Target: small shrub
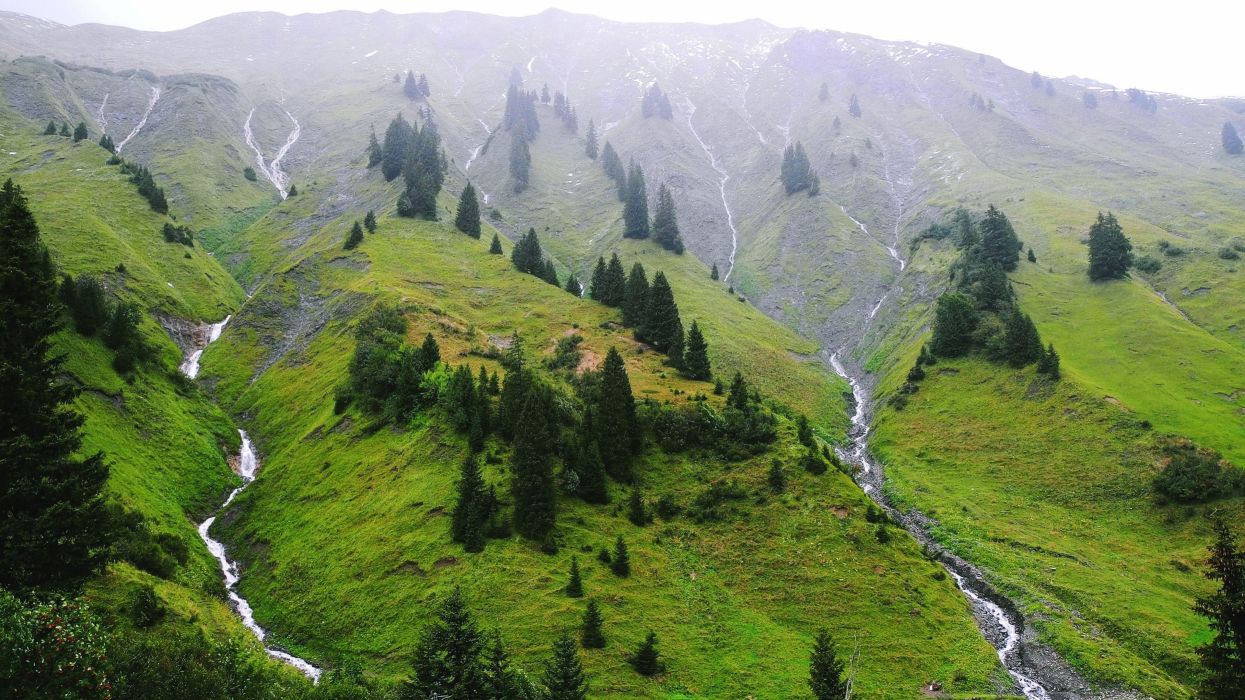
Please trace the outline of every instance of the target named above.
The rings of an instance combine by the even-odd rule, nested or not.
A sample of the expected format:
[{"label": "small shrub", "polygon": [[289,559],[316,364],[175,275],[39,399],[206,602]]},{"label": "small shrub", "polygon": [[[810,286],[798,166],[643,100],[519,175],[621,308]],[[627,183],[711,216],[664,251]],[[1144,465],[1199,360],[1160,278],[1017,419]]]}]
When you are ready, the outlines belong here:
[{"label": "small shrub", "polygon": [[1134,267],[1144,273],[1148,273],[1152,274],[1157,272],[1161,269],[1162,264],[1158,259],[1148,255],[1142,255],[1134,261]]},{"label": "small shrub", "polygon": [[142,585],[134,591],[131,599],[130,612],[131,619],[137,627],[146,628],[158,623],[165,615],[166,609],[151,585]]},{"label": "small shrub", "polygon": [[1198,447],[1188,439],[1175,438],[1167,440],[1162,446],[1163,468],[1153,480],[1153,487],[1161,499],[1188,504],[1206,502],[1230,496],[1245,489],[1245,475],[1214,450]]},{"label": "small shrub", "polygon": [[1219,258],[1225,260],[1238,260],[1241,256],[1236,250],[1231,247],[1225,247],[1219,250],[1218,255]]},{"label": "small shrub", "polygon": [[254,168],[248,166],[243,168],[243,174],[244,178],[248,180],[253,182],[257,181],[257,176]]}]

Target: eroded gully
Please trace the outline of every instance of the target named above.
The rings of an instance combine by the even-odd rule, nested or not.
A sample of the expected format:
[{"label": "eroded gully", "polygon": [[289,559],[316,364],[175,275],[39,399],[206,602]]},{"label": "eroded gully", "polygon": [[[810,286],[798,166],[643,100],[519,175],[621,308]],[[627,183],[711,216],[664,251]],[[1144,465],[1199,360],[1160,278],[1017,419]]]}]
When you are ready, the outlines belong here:
[{"label": "eroded gully", "polygon": [[244,124],[244,135],[245,141],[255,153],[257,166],[265,178],[271,182],[283,200],[287,198],[290,184],[290,177],[281,167],[281,162],[291,148],[301,135],[301,127],[299,123],[288,110],[283,110],[293,125],[285,143],[281,147],[271,161],[266,162],[261,150],[255,141],[251,126],[251,122],[255,110],[252,107]]}]

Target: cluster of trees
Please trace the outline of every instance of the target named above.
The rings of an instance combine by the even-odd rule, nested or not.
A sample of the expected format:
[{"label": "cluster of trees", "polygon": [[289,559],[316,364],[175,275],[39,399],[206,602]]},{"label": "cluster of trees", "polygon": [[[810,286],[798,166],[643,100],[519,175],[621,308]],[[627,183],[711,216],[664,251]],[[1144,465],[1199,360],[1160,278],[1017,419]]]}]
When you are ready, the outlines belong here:
[{"label": "cluster of trees", "polygon": [[1230,122],[1225,122],[1223,126],[1221,135],[1222,145],[1225,152],[1232,155],[1239,155],[1245,152],[1245,147],[1234,125]]},{"label": "cluster of trees", "polygon": [[[764,406],[761,395],[737,372],[731,382],[725,408],[718,412],[704,401],[694,401],[693,405],[675,406],[647,400],[641,405],[640,415],[645,429],[651,432],[657,444],[666,452],[677,453],[695,449],[710,450],[726,460],[740,459],[763,452],[778,438],[778,424],[775,415]],[[806,458],[802,461],[805,469],[816,476],[825,473],[826,467],[822,454],[816,450],[810,433]],[[716,491],[694,509],[703,513],[713,509],[721,499],[722,494]],[[715,385],[714,394],[727,393],[719,380]]]},{"label": "cluster of trees", "polygon": [[408,69],[403,86],[403,91],[409,100],[416,101],[422,100],[432,95],[426,74],[420,74],[417,79],[413,70]]},{"label": "cluster of trees", "polygon": [[[577,133],[578,129],[578,118],[577,113],[567,97],[559,91],[554,95],[553,102],[553,107],[555,115],[559,117],[567,129],[573,133]],[[547,95],[547,86],[545,95]]]},{"label": "cluster of trees", "polygon": [[617,186],[619,201],[627,202],[629,190],[628,181],[628,173],[616,151],[607,140],[602,148],[600,161],[604,172]]},{"label": "cluster of trees", "polygon": [[781,169],[781,180],[788,195],[803,191],[808,191],[810,197],[819,193],[819,179],[809,160],[801,143],[797,142],[793,145],[788,145],[784,151]]},{"label": "cluster of trees", "polygon": [[[511,261],[517,270],[537,277],[554,286],[561,286],[553,261],[545,258],[537,235],[534,228],[529,228],[528,232],[515,244],[511,254]],[[567,290],[578,295],[578,290]]]},{"label": "cluster of trees", "polygon": [[[429,114],[422,127],[408,121],[399,112],[387,127],[383,143],[378,142],[374,130],[370,137],[368,149],[368,168],[379,166],[386,181],[392,181],[400,175],[404,177],[404,189],[397,202],[397,215],[404,217],[417,217],[433,220],[437,217],[436,199],[441,189],[448,166],[442,149],[438,129]],[[291,197],[296,192],[291,188]]]},{"label": "cluster of trees", "polygon": [[163,223],[162,232],[164,240],[169,243],[178,243],[188,247],[193,247],[193,233],[190,228],[184,225],[175,225],[169,222]]},{"label": "cluster of trees", "polygon": [[440,349],[430,332],[419,347],[406,345],[407,319],[397,308],[382,304],[373,309],[356,327],[356,348],[349,367],[347,385],[339,390],[335,409],[339,412],[355,401],[365,410],[382,414],[389,419],[404,420],[420,409],[435,404],[448,375],[440,361]]},{"label": "cluster of trees", "polygon": [[995,109],[995,105],[992,99],[983,98],[981,95],[974,91],[971,96],[970,101],[970,105],[981,112],[991,112]]},{"label": "cluster of trees", "polygon": [[1153,96],[1140,89],[1134,88],[1128,88],[1125,92],[1128,99],[1129,103],[1147,112],[1152,114],[1156,112],[1158,107],[1157,102]]},{"label": "cluster of trees", "polygon": [[1225,521],[1219,519],[1214,523],[1215,541],[1209,548],[1207,578],[1220,583],[1217,591],[1197,599],[1193,610],[1208,620],[1213,637],[1197,649],[1205,673],[1200,682],[1198,697],[1210,700],[1228,700],[1239,697],[1245,682],[1245,552],[1240,548]]},{"label": "cluster of trees", "polygon": [[1202,503],[1229,497],[1245,492],[1245,471],[1237,468],[1216,451],[1208,448],[1200,448],[1191,441],[1183,438],[1168,438],[1161,443],[1162,469],[1154,478],[1152,486],[1161,500],[1179,503]]},{"label": "cluster of trees", "polygon": [[145,166],[124,160],[115,155],[108,161],[112,164],[119,165],[122,173],[128,175],[131,182],[136,185],[140,195],[147,199],[152,209],[158,213],[163,214],[168,214],[168,203],[162,188],[156,185],[152,174]]},{"label": "cluster of trees", "polygon": [[511,134],[511,148],[509,156],[510,173],[515,193],[523,192],[529,184],[531,161],[529,144],[541,130],[535,107],[537,96],[535,92],[523,91],[521,84],[512,83],[507,93],[505,110],[502,123],[504,129]]},{"label": "cluster of trees", "polygon": [[68,311],[76,332],[87,337],[99,336],[107,346],[115,352],[113,365],[116,370],[123,373],[131,371],[137,363],[148,358],[151,354],[138,329],[141,313],[135,304],[121,301],[110,301],[104,288],[97,278],[83,274],[76,279],[68,274],[63,274],[58,291],[60,302]]},{"label": "cluster of trees", "polygon": [[1120,279],[1126,276],[1128,269],[1133,265],[1132,245],[1124,234],[1118,221],[1111,211],[1104,215],[1099,211],[1095,224],[1091,225],[1088,238],[1089,254],[1089,262],[1088,273],[1091,280]]},{"label": "cluster of trees", "polygon": [[641,110],[644,118],[657,117],[669,120],[673,118],[673,110],[669,98],[661,89],[657,83],[653,83],[645,93],[641,102]]},{"label": "cluster of trees", "polygon": [[[63,124],[58,129],[54,121],[50,121],[42,134],[47,135],[58,135],[64,137],[70,137],[72,133],[66,121],[61,123]],[[84,123],[80,123],[80,127],[84,130],[86,128]]]},{"label": "cluster of trees", "polygon": [[116,150],[116,147],[111,136],[107,134],[103,134],[100,139],[99,142],[100,147],[103,148],[109,152],[115,154]]},{"label": "cluster of trees", "polygon": [[[650,222],[646,182],[641,166],[632,162],[622,188],[625,192],[623,198],[624,237],[638,239],[646,239],[651,236],[662,247],[678,254],[685,252],[678,225],[676,208],[672,194],[664,183],[659,186],[653,217]],[[610,159],[614,161],[618,157],[609,149]]]}]

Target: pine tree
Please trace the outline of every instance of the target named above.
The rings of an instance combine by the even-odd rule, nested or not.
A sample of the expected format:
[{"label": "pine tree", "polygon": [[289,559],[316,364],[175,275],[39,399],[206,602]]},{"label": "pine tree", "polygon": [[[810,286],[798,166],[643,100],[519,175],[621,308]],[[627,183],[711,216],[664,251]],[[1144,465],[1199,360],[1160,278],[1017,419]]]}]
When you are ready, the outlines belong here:
[{"label": "pine tree", "polygon": [[366,214],[363,223],[364,226],[369,233],[374,233],[377,228],[377,221],[373,210],[369,210]]},{"label": "pine tree", "polygon": [[576,296],[580,296],[582,292],[582,285],[573,270],[568,277],[564,287],[565,291]]},{"label": "pine tree", "polygon": [[381,171],[386,181],[392,181],[401,174],[407,158],[408,152],[415,135],[412,127],[399,113],[387,128],[382,149]]},{"label": "pine tree", "polygon": [[80,122],[75,129],[73,133],[73,140],[75,143],[86,139],[90,136],[88,130],[84,122]]},{"label": "pine tree", "polygon": [[599,606],[595,600],[589,600],[583,618],[580,637],[582,647],[586,649],[603,649],[607,645],[603,632],[603,621]]},{"label": "pine tree", "polygon": [[1017,266],[1022,245],[1007,217],[993,205],[990,205],[978,227],[980,252],[982,259],[996,263],[1006,271],[1014,271]]},{"label": "pine tree", "polygon": [[[617,307],[623,303],[626,291],[626,276],[623,270],[622,263],[615,252],[602,272],[599,285],[595,286],[593,293],[594,299],[608,306]],[[598,282],[594,272],[594,283]]]},{"label": "pine tree", "polygon": [[664,672],[665,668],[660,659],[659,653],[656,648],[657,638],[653,631],[649,631],[644,641],[637,649],[635,653],[628,658],[628,662],[636,672],[644,676],[653,676]]},{"label": "pine tree", "polygon": [[558,277],[555,266],[552,260],[546,260],[543,267],[542,273],[540,276],[543,280],[555,287],[562,287]]},{"label": "pine tree", "polygon": [[781,168],[781,180],[788,195],[811,189],[816,179],[816,174],[812,167],[801,142],[797,142],[792,145],[788,145],[784,151],[783,160]]},{"label": "pine tree", "polygon": [[1132,246],[1114,215],[1109,212],[1105,215],[1099,212],[1097,220],[1091,227],[1089,233],[1089,265],[1088,272],[1091,280],[1096,281],[1107,279],[1121,279],[1127,274],[1127,270],[1132,266]]},{"label": "pine tree", "polygon": [[827,631],[823,628],[817,634],[810,660],[810,687],[816,700],[843,700],[847,695],[848,685],[844,677],[844,664],[838,660],[832,639]]},{"label": "pine tree", "polygon": [[611,347],[603,364],[600,390],[594,413],[596,423],[594,427],[601,459],[607,473],[619,481],[631,482],[631,457],[638,452],[641,445],[641,436],[636,416],[634,398],[624,362],[615,347]]},{"label": "pine tree", "polygon": [[86,336],[92,336],[106,324],[109,316],[108,304],[103,287],[95,277],[83,275],[74,282],[73,303],[70,309],[76,332]]},{"label": "pine tree", "polygon": [[45,135],[56,135],[57,131],[57,128],[54,122],[50,120],[48,124],[43,133]]},{"label": "pine tree", "polygon": [[748,386],[741,373],[737,371],[734,376],[729,391],[727,401],[727,406],[744,412],[748,411],[749,393]]},{"label": "pine tree", "polygon": [[511,260],[518,271],[542,277],[546,274],[546,268],[538,236],[533,228],[529,228],[529,230],[512,249]]},{"label": "pine tree", "polygon": [[1016,310],[1006,316],[1002,345],[1003,358],[1012,366],[1018,368],[1026,366],[1040,360],[1044,353],[1039,334],[1030,317]]},{"label": "pine tree", "polygon": [[356,220],[353,225],[344,244],[344,250],[352,250],[362,243],[364,239],[363,230],[359,222]]},{"label": "pine tree", "polygon": [[367,151],[368,155],[368,162],[367,167],[370,169],[381,163],[383,156],[383,151],[373,128],[370,134],[368,147]]},{"label": "pine tree", "polygon": [[1197,651],[1206,672],[1201,680],[1198,697],[1213,700],[1226,700],[1240,697],[1241,688],[1245,688],[1245,554],[1237,545],[1226,523],[1221,518],[1214,523],[1216,539],[1210,548],[1208,579],[1219,582],[1219,589],[1212,594],[1198,598],[1194,608],[1197,613],[1207,619],[1214,635],[1211,640],[1198,647]]},{"label": "pine tree", "polygon": [[626,280],[621,308],[623,326],[634,327],[638,326],[647,308],[649,285],[644,267],[638,260],[633,266]]},{"label": "pine tree", "polygon": [[99,141],[99,145],[104,149],[115,154],[116,148],[112,138],[108,134],[103,134]]},{"label": "pine tree", "polygon": [[682,329],[677,305],[674,299],[673,292],[663,272],[657,272],[649,290],[647,306],[641,323],[637,331],[637,336],[661,352],[668,352],[673,346],[682,344]]},{"label": "pine tree", "polygon": [[634,525],[641,527],[647,525],[650,521],[650,517],[645,506],[641,490],[638,488],[633,488],[628,502],[627,518]]},{"label": "pine tree", "polygon": [[1232,155],[1238,155],[1245,152],[1245,145],[1231,122],[1225,122],[1222,129],[1222,144],[1225,152]]},{"label": "pine tree", "polygon": [[415,652],[414,675],[405,682],[399,693],[400,698],[413,700],[436,697],[452,700],[477,700],[482,697],[485,683],[484,670],[480,657],[484,649],[484,639],[466,605],[461,589],[457,588],[439,605],[436,619],[425,628]]},{"label": "pine tree", "polygon": [[431,92],[430,85],[428,80],[426,74],[421,73],[418,84],[419,91],[423,97],[431,97]]},{"label": "pine tree", "polygon": [[664,183],[659,188],[657,198],[656,208],[652,224],[652,232],[655,241],[664,248],[681,255],[684,251],[684,245],[680,235],[674,201],[669,190]]},{"label": "pine tree", "polygon": [[777,494],[785,491],[787,483],[786,475],[781,463],[778,459],[774,459],[771,463],[767,478],[768,483],[772,492]]},{"label": "pine tree", "polygon": [[418,81],[413,71],[408,70],[405,79],[403,89],[404,94],[412,101],[418,100],[422,98],[423,94],[419,87]]},{"label": "pine tree", "polygon": [[587,696],[587,689],[576,643],[570,634],[564,634],[553,644],[553,655],[545,670],[543,681],[545,686],[544,700],[585,700]]},{"label": "pine tree", "polygon": [[58,133],[63,137],[71,137],[71,132],[67,123],[68,122],[63,122]]},{"label": "pine tree", "polygon": [[[483,665],[483,700],[538,700],[539,692],[525,676],[511,667],[509,656],[499,633],[494,632],[493,643],[489,646]],[[410,700],[426,700],[426,698],[413,698]]]},{"label": "pine tree", "polygon": [[1031,246],[1028,251],[1027,258],[1030,263],[1036,263],[1037,259],[1035,253]]},{"label": "pine tree", "polygon": [[619,201],[626,202],[628,193],[628,176],[621,159],[608,141],[604,144],[601,154],[601,162],[604,173],[615,182],[618,189]]},{"label": "pine tree", "polygon": [[673,319],[673,325],[669,333],[669,343],[666,349],[667,361],[668,365],[679,370],[685,370],[684,360],[685,336],[681,321],[676,314]]},{"label": "pine tree", "polygon": [[585,137],[585,153],[591,160],[596,160],[599,154],[598,139],[596,132],[594,121],[590,119],[587,131]]},{"label": "pine tree", "polygon": [[475,189],[469,181],[462,191],[458,206],[455,227],[462,232],[476,239],[480,238],[481,232],[480,212]]},{"label": "pine tree", "polygon": [[515,194],[523,192],[529,184],[531,163],[531,155],[526,138],[516,133],[512,136],[509,160],[510,173]]},{"label": "pine tree", "polygon": [[959,293],[944,293],[937,301],[930,349],[936,355],[946,357],[957,357],[968,353],[972,348],[973,339],[972,335],[978,324],[978,314],[968,298]]},{"label": "pine tree", "polygon": [[717,282],[720,278],[719,270],[717,265],[715,261],[712,266],[710,275],[710,279]]},{"label": "pine tree", "polygon": [[683,362],[685,373],[689,378],[701,381],[709,381],[712,377],[711,365],[708,355],[707,343],[697,324],[694,320],[688,332]]},{"label": "pine tree", "polygon": [[498,234],[495,233],[491,242],[489,250],[489,254],[500,255],[504,254]]},{"label": "pine tree", "polygon": [[593,409],[587,408],[579,426],[573,454],[573,467],[577,476],[577,495],[588,503],[605,504],[609,501],[606,480],[606,474],[599,447],[593,432],[595,424]]},{"label": "pine tree", "polygon": [[71,408],[77,391],[63,379],[63,356],[51,356],[50,337],[60,329],[62,311],[53,267],[21,188],[8,180],[0,191],[0,312],[0,419],[0,544],[0,586],[17,590],[33,587],[73,588],[104,565],[111,532],[102,497],[109,470],[100,453],[80,458],[82,416]]},{"label": "pine tree", "polygon": [[512,479],[511,492],[514,503],[514,526],[519,535],[539,541],[554,527],[556,516],[556,493],[552,470],[549,460],[547,389],[534,388],[528,391],[522,412],[514,429],[515,441],[511,464]]},{"label": "pine tree", "polygon": [[849,107],[849,114],[855,118],[860,118],[862,115],[862,111],[856,94],[852,94],[850,98]]},{"label": "pine tree", "polygon": [[577,558],[573,556],[572,558],[568,581],[565,591],[568,597],[575,598],[579,598],[584,595],[583,586],[580,570],[578,565]]},{"label": "pine tree", "polygon": [[478,552],[484,549],[484,525],[491,513],[488,501],[488,494],[480,470],[477,459],[473,453],[463,463],[457,488],[457,500],[452,513],[451,526],[451,539],[464,545],[465,550],[469,552]]},{"label": "pine tree", "polygon": [[601,301],[601,294],[605,293],[606,264],[603,256],[599,256],[598,260],[593,270],[590,280],[588,291],[589,296],[598,301]]},{"label": "pine tree", "polygon": [[629,577],[631,572],[629,554],[626,544],[621,535],[618,535],[610,560],[610,566],[611,570],[616,576],[624,578]]},{"label": "pine tree", "polygon": [[644,239],[649,237],[650,229],[646,187],[642,168],[632,161],[627,177],[623,216],[624,220],[624,237],[629,238]]},{"label": "pine tree", "polygon": [[426,369],[430,369],[434,367],[439,363],[441,359],[439,347],[431,332],[427,333],[419,351],[419,355],[422,366]]},{"label": "pine tree", "polygon": [[1060,378],[1060,374],[1059,357],[1052,344],[1050,344],[1039,360],[1036,369],[1039,374],[1044,374],[1055,380]]},{"label": "pine tree", "polygon": [[657,117],[668,120],[673,118],[672,106],[668,97],[660,88],[657,83],[653,83],[646,92],[642,99],[642,114],[644,118]]}]

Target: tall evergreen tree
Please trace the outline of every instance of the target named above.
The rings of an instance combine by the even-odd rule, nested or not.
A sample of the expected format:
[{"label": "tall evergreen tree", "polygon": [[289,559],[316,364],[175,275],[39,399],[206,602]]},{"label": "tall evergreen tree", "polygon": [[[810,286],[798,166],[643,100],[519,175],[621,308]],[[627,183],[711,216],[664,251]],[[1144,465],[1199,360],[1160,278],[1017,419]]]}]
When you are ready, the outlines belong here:
[{"label": "tall evergreen tree", "polygon": [[588,291],[589,296],[598,301],[601,301],[601,294],[605,292],[606,263],[603,256],[599,256],[598,260],[593,270],[590,280]]},{"label": "tall evergreen tree", "polygon": [[552,260],[545,260],[543,268],[541,278],[548,283],[556,287],[560,287],[561,285],[556,270],[556,268]]},{"label": "tall evergreen tree", "polygon": [[674,199],[664,183],[659,186],[656,207],[652,225],[652,232],[655,241],[664,248],[678,254],[683,254],[684,246],[679,230]]},{"label": "tall evergreen tree", "polygon": [[100,453],[80,458],[82,416],[71,408],[77,391],[63,379],[63,357],[51,356],[50,337],[60,329],[62,309],[52,263],[21,188],[8,180],[0,191],[0,333],[0,436],[0,586],[19,590],[31,587],[75,587],[103,565],[111,533],[103,503],[103,494],[109,471]]},{"label": "tall evergreen tree", "polygon": [[382,151],[381,170],[386,181],[392,181],[402,173],[414,136],[414,129],[399,113],[387,128]]},{"label": "tall evergreen tree", "polygon": [[673,119],[673,110],[669,98],[661,89],[657,83],[653,83],[646,92],[642,99],[642,114],[644,118],[656,117],[668,120]]},{"label": "tall evergreen tree", "polygon": [[489,250],[489,254],[502,255],[503,253],[503,249],[498,234],[495,233],[491,242]]},{"label": "tall evergreen tree", "polygon": [[665,671],[664,665],[661,661],[659,653],[656,647],[657,637],[653,631],[649,631],[645,639],[633,654],[627,660],[636,672],[645,676],[653,676]]},{"label": "tall evergreen tree", "polygon": [[823,628],[817,634],[810,660],[810,687],[816,700],[842,700],[847,697],[848,683],[844,676],[844,665],[837,657],[833,642],[827,630]]},{"label": "tall evergreen tree", "polygon": [[586,700],[587,689],[576,643],[570,634],[564,634],[553,644],[553,655],[546,667],[543,680],[546,692],[544,696],[545,700]]},{"label": "tall evergreen tree", "polygon": [[84,122],[79,122],[73,133],[73,140],[75,143],[86,139],[90,136],[88,130]]},{"label": "tall evergreen tree", "polygon": [[429,82],[426,74],[421,73],[418,83],[419,91],[424,98],[431,96],[431,91]]},{"label": "tall evergreen tree", "polygon": [[481,700],[540,700],[540,692],[526,676],[512,667],[500,634],[495,632],[492,644],[488,647],[483,664],[483,679],[484,693]]},{"label": "tall evergreen tree", "polygon": [[401,700],[425,700],[431,696],[448,700],[477,700],[483,696],[485,680],[481,657],[484,647],[484,639],[466,605],[461,589],[457,588],[439,605],[436,619],[425,628],[415,652],[414,675],[405,682],[399,693]]},{"label": "tall evergreen tree", "polygon": [[543,255],[538,236],[533,228],[529,228],[529,230],[512,249],[511,258],[513,264],[519,271],[537,276],[544,277],[546,270]]},{"label": "tall evergreen tree", "polygon": [[604,173],[615,182],[618,192],[619,201],[626,202],[627,198],[627,172],[619,156],[608,140],[603,146],[600,160]]},{"label": "tall evergreen tree", "polygon": [[115,154],[116,148],[112,138],[107,134],[103,134],[99,141],[99,145],[104,149]]},{"label": "tall evergreen tree", "polygon": [[930,348],[935,355],[946,357],[957,357],[968,353],[972,348],[973,339],[972,335],[978,324],[978,314],[967,297],[957,293],[946,293],[939,297],[936,305],[934,322]]},{"label": "tall evergreen tree", "polygon": [[603,632],[603,621],[599,606],[595,600],[589,600],[583,618],[580,637],[582,647],[586,649],[603,649],[607,645]]},{"label": "tall evergreen tree", "polygon": [[1022,247],[1008,218],[993,205],[990,205],[978,227],[980,254],[983,260],[996,263],[1006,271],[1015,271],[1019,260],[1019,253]]},{"label": "tall evergreen tree", "polygon": [[1007,315],[1004,328],[1002,353],[1007,362],[1013,367],[1020,368],[1036,362],[1042,358],[1044,352],[1040,337],[1036,328],[1029,316],[1017,310]]},{"label": "tall evergreen tree", "polygon": [[626,195],[623,214],[624,222],[624,237],[640,239],[648,238],[650,234],[650,229],[646,187],[643,171],[639,165],[632,162],[627,176]]},{"label": "tall evergreen tree", "polygon": [[806,191],[813,187],[816,174],[812,167],[801,142],[797,142],[792,145],[788,145],[784,151],[783,160],[781,168],[781,180],[788,195],[801,191]]},{"label": "tall evergreen tree", "polygon": [[63,122],[58,133],[63,137],[71,137],[71,132],[68,126],[67,122]]},{"label": "tall evergreen tree", "polygon": [[605,467],[600,454],[600,450],[593,432],[596,425],[593,411],[590,406],[585,412],[578,429],[578,433],[572,454],[572,467],[576,475],[576,494],[588,503],[603,504],[608,502]]},{"label": "tall evergreen tree", "polygon": [[512,481],[511,492],[514,503],[514,526],[519,534],[533,540],[540,540],[554,527],[556,516],[556,492],[549,456],[547,390],[535,387],[528,391],[523,409],[515,428],[515,441],[511,464]]},{"label": "tall evergreen tree", "polygon": [[698,325],[694,320],[688,332],[684,358],[684,366],[685,372],[689,378],[702,381],[709,381],[712,377],[710,361],[708,357],[707,344]]},{"label": "tall evergreen tree", "polygon": [[650,517],[646,508],[641,490],[637,487],[632,489],[630,497],[628,501],[628,509],[627,516],[629,521],[634,525],[641,527],[647,525],[650,521]]},{"label": "tall evergreen tree", "polygon": [[1132,245],[1123,232],[1119,223],[1112,213],[1103,214],[1099,212],[1097,220],[1091,227],[1089,233],[1089,267],[1088,272],[1091,280],[1118,279],[1123,278],[1132,264]]},{"label": "tall evergreen tree", "polygon": [[1196,650],[1206,672],[1201,681],[1198,697],[1210,700],[1227,700],[1238,697],[1245,686],[1245,554],[1237,545],[1226,523],[1218,519],[1214,526],[1216,539],[1210,548],[1208,579],[1219,582],[1219,589],[1212,594],[1197,598],[1195,612],[1207,619],[1214,636]]},{"label": "tall evergreen tree", "polygon": [[669,351],[673,345],[682,343],[682,328],[677,305],[674,299],[673,292],[663,272],[657,272],[648,293],[648,301],[643,318],[637,332],[637,336],[663,353]]},{"label": "tall evergreen tree", "polygon": [[631,572],[629,552],[625,542],[620,534],[616,540],[610,562],[611,571],[617,576],[623,578],[629,577]]},{"label": "tall evergreen tree", "polygon": [[420,90],[417,78],[412,70],[408,70],[405,79],[403,87],[403,91],[410,101],[414,101],[422,99],[424,93]]},{"label": "tall evergreen tree", "polygon": [[377,228],[377,220],[373,210],[368,210],[365,216],[363,223],[364,226],[369,233],[374,233]]},{"label": "tall evergreen tree", "polygon": [[1222,144],[1225,152],[1232,155],[1238,155],[1245,151],[1245,145],[1231,122],[1225,122],[1222,129]]},{"label": "tall evergreen tree", "polygon": [[856,94],[852,94],[850,98],[849,107],[849,114],[855,118],[859,118],[862,116],[862,112],[859,101]]},{"label": "tall evergreen tree", "polygon": [[368,147],[367,151],[368,155],[368,167],[369,169],[381,163],[383,156],[383,151],[377,137],[374,127],[370,134]]},{"label": "tall evergreen tree", "polygon": [[480,211],[475,189],[469,181],[462,191],[459,201],[455,223],[457,229],[473,238],[480,239],[481,231]]},{"label": "tall evergreen tree", "polygon": [[641,445],[641,436],[636,416],[634,398],[624,362],[616,347],[611,347],[603,364],[601,385],[594,413],[596,422],[595,429],[598,448],[607,473],[619,481],[630,482],[632,477],[631,468],[631,457],[638,452]]},{"label": "tall evergreen tree", "polygon": [[345,241],[343,246],[345,250],[352,250],[362,243],[364,239],[363,231],[359,222],[355,221]]},{"label": "tall evergreen tree", "polygon": [[572,271],[568,277],[564,287],[565,291],[579,297],[583,290],[581,282],[577,278],[576,274]]},{"label": "tall evergreen tree", "polygon": [[600,285],[594,293],[594,298],[607,306],[618,307],[623,303],[626,291],[626,275],[623,270],[622,263],[615,252],[611,258],[602,275]]},{"label": "tall evergreen tree", "polygon": [[530,179],[531,159],[530,150],[526,139],[517,134],[512,137],[509,161],[510,173],[515,193],[521,193],[528,187]]},{"label": "tall evergreen tree", "polygon": [[1037,365],[1037,372],[1048,376],[1052,379],[1057,380],[1061,377],[1059,357],[1052,344],[1050,344],[1040,358]]},{"label": "tall evergreen tree", "polygon": [[644,267],[638,260],[633,266],[626,280],[623,299],[621,306],[623,326],[634,327],[639,325],[647,308],[649,285]]},{"label": "tall evergreen tree", "polygon": [[467,552],[478,552],[484,549],[484,526],[491,513],[491,506],[476,456],[472,454],[463,462],[457,487],[457,498],[451,521],[451,537],[453,541],[462,543]]},{"label": "tall evergreen tree", "polygon": [[583,597],[584,592],[581,574],[578,564],[577,557],[573,556],[569,573],[567,585],[565,591],[568,597],[575,598]]},{"label": "tall evergreen tree", "polygon": [[676,314],[673,318],[674,324],[669,332],[669,343],[665,351],[667,358],[667,364],[679,370],[685,370],[684,358],[685,335],[681,321]]},{"label": "tall evergreen tree", "polygon": [[50,120],[48,124],[43,133],[45,135],[56,135],[57,132],[57,128],[54,121]]},{"label": "tall evergreen tree", "polygon": [[714,281],[718,281],[720,279],[720,275],[717,263],[715,262],[712,266],[710,275],[710,279]]},{"label": "tall evergreen tree", "polygon": [[103,287],[95,276],[81,275],[74,281],[73,304],[71,308],[71,314],[76,332],[86,336],[92,336],[107,323],[109,315],[108,304]]},{"label": "tall evergreen tree", "polygon": [[590,119],[585,138],[585,153],[589,158],[593,160],[597,159],[599,152],[598,139],[594,121]]}]

